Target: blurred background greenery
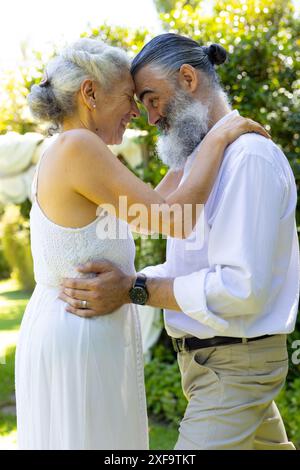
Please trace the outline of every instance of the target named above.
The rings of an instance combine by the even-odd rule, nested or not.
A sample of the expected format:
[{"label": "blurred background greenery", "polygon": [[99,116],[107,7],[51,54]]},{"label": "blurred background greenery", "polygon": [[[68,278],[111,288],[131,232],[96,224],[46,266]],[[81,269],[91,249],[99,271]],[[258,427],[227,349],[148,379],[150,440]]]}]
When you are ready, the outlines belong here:
[{"label": "blurred background greenery", "polygon": [[[203,14],[203,2],[199,0],[154,0],[163,30],[187,35],[204,44],[221,43],[229,53],[228,62],[217,69],[224,87],[230,98],[232,104],[242,115],[250,117],[262,123],[271,133],[273,140],[281,147],[288,158],[293,169],[299,191],[300,171],[300,115],[299,111],[300,85],[299,69],[300,65],[300,21],[294,10],[294,3],[287,0],[215,0],[210,14]],[[2,279],[0,297],[0,334],[17,331],[24,308],[33,285],[32,262],[30,257],[28,220],[31,202],[28,200],[18,206],[0,207],[0,279]],[[177,426],[184,412],[186,402],[182,394],[176,359],[167,336],[164,332],[153,350],[153,357],[145,370],[148,407],[151,423],[150,427],[151,445],[153,449],[171,449],[176,440]],[[12,130],[21,133],[44,130],[30,117],[26,104],[26,96],[32,84],[40,82],[44,64],[41,52],[30,50],[25,55],[29,58],[19,69],[18,74],[7,73],[2,85],[6,98],[0,102],[0,135]],[[286,386],[279,396],[278,404],[284,418],[289,436],[300,448],[300,366],[291,364]],[[131,29],[105,24],[82,31],[82,36],[99,37],[105,41],[126,49],[133,57],[153,35],[145,29]],[[140,138],[146,149],[144,161],[135,171],[145,181],[155,186],[166,173],[166,169],[157,158],[155,152],[156,130],[148,125],[145,112],[142,108],[141,117],[130,124],[134,128],[146,130],[148,134]],[[0,366],[0,436],[15,432],[15,418],[9,413],[2,413],[1,409],[9,408],[13,403],[13,348],[7,355],[7,367]],[[136,238],[137,253],[136,260],[137,270],[146,265],[163,262],[165,254],[165,240],[148,240]],[[300,321],[296,330],[289,339],[289,345],[296,339],[300,339]],[[300,215],[298,208],[297,221],[299,227]]]}]

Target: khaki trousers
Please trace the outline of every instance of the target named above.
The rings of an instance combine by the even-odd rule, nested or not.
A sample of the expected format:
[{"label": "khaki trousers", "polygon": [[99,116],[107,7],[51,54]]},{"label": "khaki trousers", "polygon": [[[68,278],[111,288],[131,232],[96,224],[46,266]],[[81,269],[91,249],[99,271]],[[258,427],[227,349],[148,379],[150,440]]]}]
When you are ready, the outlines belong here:
[{"label": "khaki trousers", "polygon": [[207,348],[177,354],[182,378],[182,387],[188,403],[184,417],[180,425],[179,436],[175,449],[180,450],[204,449],[209,450],[221,450],[225,449],[246,450],[254,449],[258,450],[295,450],[294,445],[288,441],[283,422],[278,410],[273,400],[277,395],[284,384],[288,369],[288,358],[285,335],[277,335],[272,337],[251,342]]}]

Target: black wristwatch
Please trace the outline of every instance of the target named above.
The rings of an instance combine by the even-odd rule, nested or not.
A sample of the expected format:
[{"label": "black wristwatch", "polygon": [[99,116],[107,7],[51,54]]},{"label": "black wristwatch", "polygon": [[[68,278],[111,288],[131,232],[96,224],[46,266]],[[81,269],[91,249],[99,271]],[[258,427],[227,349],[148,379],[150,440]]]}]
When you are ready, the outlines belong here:
[{"label": "black wristwatch", "polygon": [[136,279],[132,288],[130,289],[129,294],[131,300],[133,304],[145,305],[149,297],[149,295],[146,287],[146,283],[147,279],[145,274],[139,273]]}]

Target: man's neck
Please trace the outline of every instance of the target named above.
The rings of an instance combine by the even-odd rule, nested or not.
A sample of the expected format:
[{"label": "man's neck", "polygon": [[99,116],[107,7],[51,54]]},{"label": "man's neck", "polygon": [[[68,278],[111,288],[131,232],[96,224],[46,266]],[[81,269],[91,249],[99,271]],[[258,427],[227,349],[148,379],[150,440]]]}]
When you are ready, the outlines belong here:
[{"label": "man's neck", "polygon": [[221,119],[232,111],[230,107],[227,102],[226,98],[220,93],[217,92],[211,101],[209,106],[210,110],[209,129],[210,129]]}]

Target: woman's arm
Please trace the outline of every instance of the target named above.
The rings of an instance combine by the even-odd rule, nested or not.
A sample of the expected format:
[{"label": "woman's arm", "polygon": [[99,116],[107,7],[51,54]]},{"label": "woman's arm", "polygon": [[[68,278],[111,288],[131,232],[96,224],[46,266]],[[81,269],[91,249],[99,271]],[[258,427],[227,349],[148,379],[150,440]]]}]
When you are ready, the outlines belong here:
[{"label": "woman's arm", "polygon": [[[155,191],[164,199],[176,190],[180,182],[183,175],[183,169],[181,170],[169,170],[159,183],[155,188]],[[131,226],[132,231],[145,235],[151,234],[150,230],[136,225],[136,224],[132,223]]]},{"label": "woman's arm", "polygon": [[155,190],[161,197],[165,198],[170,194],[176,190],[180,182],[183,175],[183,170],[169,170],[167,173],[160,182],[155,188]]},{"label": "woman's arm", "polygon": [[[119,161],[102,141],[93,132],[83,129],[79,129],[65,132],[61,140],[61,148],[68,171],[69,183],[74,190],[96,204],[103,206],[115,215],[142,230],[183,238],[190,234],[183,232],[182,227],[189,217],[188,224],[191,232],[199,215],[199,205],[206,202],[215,180],[226,146],[242,134],[251,131],[256,131],[267,137],[266,131],[258,124],[238,116],[230,119],[215,132],[209,133],[203,141],[194,162],[189,176],[182,185],[165,198],[138,178]],[[192,214],[184,217],[183,210],[187,203],[192,210]]]}]

